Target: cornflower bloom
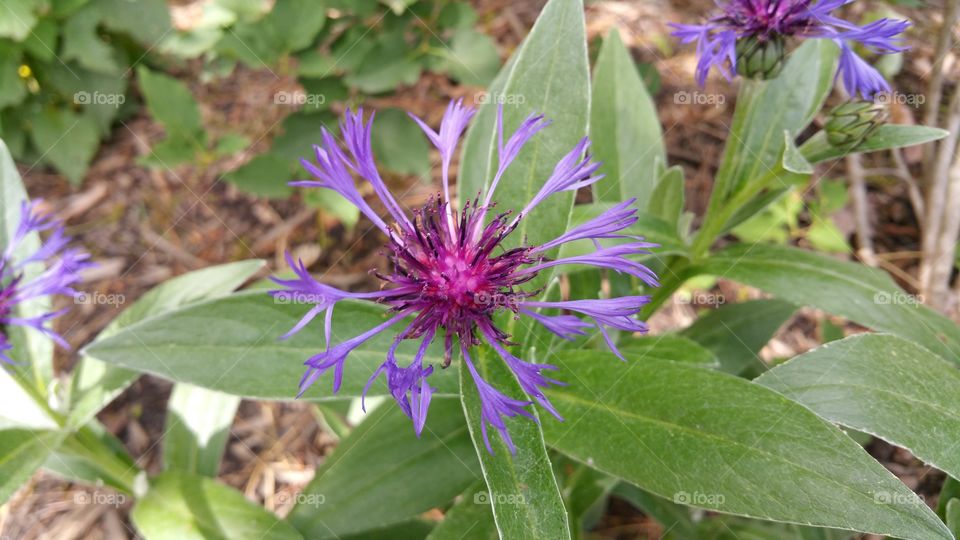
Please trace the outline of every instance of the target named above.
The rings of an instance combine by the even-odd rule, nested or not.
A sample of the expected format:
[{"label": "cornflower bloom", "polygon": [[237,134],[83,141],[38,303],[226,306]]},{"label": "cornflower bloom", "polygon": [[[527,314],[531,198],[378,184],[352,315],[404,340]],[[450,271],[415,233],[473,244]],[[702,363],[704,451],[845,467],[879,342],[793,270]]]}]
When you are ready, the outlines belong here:
[{"label": "cornflower bloom", "polygon": [[[449,103],[438,131],[413,117],[439,152],[442,164],[442,193],[408,215],[390,193],[377,171],[371,148],[372,114],[365,124],[362,110],[347,112],[339,128],[345,151],[330,132],[323,129],[321,145],[315,147],[316,161],[300,160],[315,180],[292,182],[294,186],[334,189],[357,207],[388,238],[387,252],[391,271],[376,274],[384,284],[382,291],[357,293],[345,292],[315,281],[302,263],[286,256],[297,277],[293,279],[273,279],[285,289],[270,291],[276,298],[309,298],[314,305],[287,336],[303,329],[314,318],[323,313],[327,349],[307,359],[299,390],[301,396],[324,372],[333,371],[333,392],[340,388],[347,355],[372,337],[406,320],[406,326],[396,334],[383,362],[368,381],[363,395],[380,375],[385,376],[388,389],[405,414],[412,419],[416,433],[421,434],[434,388],[427,382],[435,367],[424,363],[428,348],[435,339],[442,341],[445,353],[442,367],[448,367],[457,349],[478,390],[481,403],[481,426],[487,449],[492,452],[487,432],[488,425],[496,429],[512,453],[516,451],[503,419],[519,415],[535,418],[530,409],[534,400],[555,416],[561,418],[542,391],[557,382],[544,373],[558,369],[552,365],[527,361],[510,353],[510,336],[495,325],[495,314],[510,310],[516,318],[526,317],[565,340],[585,335],[588,328],[599,328],[610,347],[620,355],[606,328],[635,332],[646,332],[646,325],[634,317],[648,300],[648,296],[547,302],[532,299],[541,291],[522,288],[542,271],[564,265],[589,265],[635,276],[651,287],[658,285],[654,272],[631,258],[656,245],[622,232],[638,220],[631,199],[541,245],[504,248],[504,241],[548,196],[592,185],[602,178],[588,152],[590,141],[584,137],[557,164],[539,190],[518,213],[493,211],[497,184],[527,142],[550,123],[541,115],[531,114],[505,142],[502,107],[496,119],[498,166],[485,195],[456,208],[450,194],[449,166],[458,142],[475,112],[460,100]],[[332,313],[338,300],[359,299],[390,305],[386,321],[337,345],[331,342]],[[480,377],[469,351],[471,347],[489,344],[515,375],[526,395],[521,400],[507,396]],[[556,259],[547,258],[548,251],[575,240],[592,240],[595,248],[591,253]],[[371,185],[390,217],[391,226],[362,199],[354,175]],[[410,364],[401,366],[395,353],[402,340],[419,340],[419,346]],[[600,239],[625,240],[613,246],[601,246]],[[562,311],[555,315],[541,311]]]},{"label": "cornflower bloom", "polygon": [[732,76],[727,67],[742,75],[769,78],[776,75],[782,65],[785,38],[794,37],[805,39],[830,39],[841,48],[837,77],[842,79],[844,88],[852,96],[858,94],[868,99],[891,89],[880,73],[853,50],[855,43],[874,53],[889,54],[905,50],[900,36],[910,24],[906,21],[883,18],[860,27],[830,14],[853,0],[730,0],[720,5],[720,12],[712,17],[704,24],[671,24],[675,29],[672,34],[684,43],[696,42],[699,59],[696,71],[697,82],[703,87],[710,68],[715,67],[728,79]]},{"label": "cornflower bloom", "polygon": [[[77,249],[66,248],[70,238],[65,236],[61,223],[37,212],[39,201],[21,203],[18,227],[0,255],[0,362],[15,363],[11,353],[13,346],[10,341],[8,330],[11,326],[29,327],[42,333],[64,347],[69,347],[64,339],[49,327],[48,322],[64,313],[67,309],[26,317],[16,315],[16,306],[39,298],[57,294],[74,296],[78,293],[71,286],[80,280],[80,271],[90,266],[87,254]],[[37,250],[14,261],[22,244],[30,233],[53,230]],[[25,269],[35,263],[45,263],[52,260],[43,271],[37,274],[28,274]]]}]

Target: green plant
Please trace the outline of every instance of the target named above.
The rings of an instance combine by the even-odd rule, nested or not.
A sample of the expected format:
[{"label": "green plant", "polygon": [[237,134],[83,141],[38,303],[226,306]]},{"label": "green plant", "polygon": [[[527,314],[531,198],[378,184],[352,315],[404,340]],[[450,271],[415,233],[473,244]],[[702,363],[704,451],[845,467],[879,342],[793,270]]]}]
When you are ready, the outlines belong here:
[{"label": "green plant", "polygon": [[17,160],[36,165],[40,163],[51,165],[74,183],[80,182],[99,146],[99,142],[109,134],[112,122],[130,112],[129,78],[132,64],[170,30],[170,21],[165,2],[161,0],[144,0],[135,4],[122,0],[83,0],[67,2],[55,2],[44,0],[14,0],[0,5],[0,134]]}]

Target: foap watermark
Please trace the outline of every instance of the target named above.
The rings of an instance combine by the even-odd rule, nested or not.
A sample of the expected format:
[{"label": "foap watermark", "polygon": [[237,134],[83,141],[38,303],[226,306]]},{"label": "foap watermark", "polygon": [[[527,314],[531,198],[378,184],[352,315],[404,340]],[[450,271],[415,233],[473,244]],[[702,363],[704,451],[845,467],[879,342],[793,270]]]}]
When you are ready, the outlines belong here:
[{"label": "foap watermark", "polygon": [[509,294],[497,292],[476,292],[474,295],[474,303],[478,305],[491,306],[499,306],[514,307],[518,306],[527,296],[520,294]]},{"label": "foap watermark", "polygon": [[288,493],[282,492],[276,495],[276,502],[283,506],[289,505],[306,506],[311,506],[315,508],[325,504],[326,498],[324,494],[316,493]]},{"label": "foap watermark", "polygon": [[717,493],[705,493],[697,491],[692,493],[684,491],[680,491],[673,494],[673,502],[678,504],[699,506],[704,507],[711,507],[715,508],[723,505],[725,501],[725,495]]},{"label": "foap watermark", "polygon": [[676,297],[676,304],[715,306],[720,306],[726,304],[726,299],[724,295],[720,293],[702,292],[696,292],[689,294],[678,294]]},{"label": "foap watermark", "polygon": [[127,496],[121,493],[103,492],[98,492],[78,492],[73,495],[73,503],[76,505],[97,505],[112,506],[116,508],[126,504],[127,500]]},{"label": "foap watermark", "polygon": [[306,105],[315,106],[326,104],[326,98],[324,94],[314,93],[308,93],[300,91],[280,91],[274,94],[273,99],[274,104],[278,105],[295,106],[302,106]]},{"label": "foap watermark", "polygon": [[106,105],[118,107],[124,104],[126,100],[126,96],[122,93],[104,93],[97,91],[92,92],[84,91],[78,91],[73,96],[74,104],[83,105]]},{"label": "foap watermark", "polygon": [[486,491],[481,491],[474,494],[474,504],[520,505],[525,505],[526,503],[525,497],[521,494],[509,494],[501,493],[492,495]]},{"label": "foap watermark", "polygon": [[690,92],[682,90],[674,93],[673,100],[676,105],[711,105],[717,107],[724,105],[727,97],[723,94],[704,93],[697,91]]},{"label": "foap watermark", "polygon": [[885,491],[878,491],[873,494],[874,503],[884,505],[911,505],[924,504],[924,496],[914,493],[904,493]]},{"label": "foap watermark", "polygon": [[81,291],[74,295],[74,304],[79,305],[106,305],[116,307],[125,304],[125,295],[117,293],[104,293],[96,291],[90,292]]},{"label": "foap watermark", "polygon": [[880,305],[907,305],[918,306],[924,302],[924,295],[914,295],[898,291],[892,293],[886,292],[879,292],[874,295],[874,303]]},{"label": "foap watermark", "polygon": [[508,94],[483,92],[475,96],[475,104],[480,105],[490,103],[500,105],[518,105],[526,103],[526,96],[522,94]]},{"label": "foap watermark", "polygon": [[273,295],[274,303],[283,305],[288,304],[321,304],[329,300],[325,295],[318,293],[308,293],[296,291],[282,291]]},{"label": "foap watermark", "polygon": [[876,103],[887,105],[893,104],[902,105],[918,108],[926,103],[925,95],[912,93],[904,93],[896,91],[878,94],[875,99]]}]

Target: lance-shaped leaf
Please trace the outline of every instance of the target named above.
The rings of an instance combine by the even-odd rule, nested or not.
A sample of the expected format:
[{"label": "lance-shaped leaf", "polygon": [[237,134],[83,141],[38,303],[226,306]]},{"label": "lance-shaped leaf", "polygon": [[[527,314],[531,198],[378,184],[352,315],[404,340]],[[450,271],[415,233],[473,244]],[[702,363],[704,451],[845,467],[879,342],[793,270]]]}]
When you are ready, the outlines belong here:
[{"label": "lance-shaped leaf", "polygon": [[163,440],[164,463],[167,468],[216,478],[219,472],[220,462],[230,431],[230,427],[241,399],[236,396],[206,389],[183,383],[175,385],[168,402],[165,434]]},{"label": "lance-shaped leaf", "polygon": [[846,318],[873,329],[888,332],[915,342],[952,361],[960,361],[960,328],[950,320],[919,303],[919,299],[900,289],[886,273],[863,265],[839,260],[813,252],[785,246],[738,244],[725,249],[705,261],[698,271],[737,281],[766,291],[797,305],[809,305]]},{"label": "lance-shaped leaf", "polygon": [[612,361],[609,354],[575,351],[558,354],[554,360],[561,368],[558,377],[570,385],[546,392],[566,421],[543,423],[548,444],[577,459],[676,502],[721,512],[778,521],[848,529],[915,539],[943,539],[952,537],[934,513],[916,496],[842,431],[801,405],[763,387],[726,374],[672,362],[655,361],[624,363]]},{"label": "lance-shaped leaf", "polygon": [[[135,324],[89,346],[84,352],[95,359],[163,377],[176,382],[183,382],[247,398],[288,400],[296,398],[298,381],[304,372],[304,361],[326,349],[321,320],[314,320],[314,331],[304,330],[286,340],[278,339],[297,323],[311,306],[283,303],[262,291],[254,290],[192,305]],[[405,323],[401,321],[394,328],[396,332],[386,331],[353,350],[345,362],[342,386],[337,394],[332,394],[333,373],[321,379],[304,395],[304,399],[334,399],[360,396],[368,379],[384,360],[392,339]],[[345,301],[336,305],[332,335],[334,343],[340,343],[384,322],[385,308],[368,303]],[[430,380],[440,394],[458,394],[456,367],[434,373]],[[404,366],[411,361],[418,345],[408,340],[398,350],[398,361]],[[387,394],[386,385],[380,377],[371,387],[369,396]],[[427,360],[441,358],[434,348],[428,354]]]},{"label": "lance-shaped leaf", "polygon": [[594,188],[595,200],[616,202],[636,197],[638,208],[645,209],[659,178],[655,163],[666,163],[662,132],[654,105],[630,55],[616,30],[612,30],[604,41],[596,63],[593,80],[590,128],[596,158],[603,163],[600,171],[608,176]]},{"label": "lance-shaped leaf", "polygon": [[881,126],[865,140],[852,150],[834,146],[829,144],[825,132],[819,132],[804,143],[799,149],[804,158],[810,162],[815,163],[844,156],[852,152],[862,153],[922,144],[944,138],[949,133],[945,130],[932,127],[917,125],[904,125],[889,124]]},{"label": "lance-shaped leaf", "polygon": [[302,538],[292,526],[260,506],[246,499],[242,493],[213,479],[172,471],[153,479],[148,492],[134,507],[131,514],[132,522],[143,536],[152,540],[195,540],[245,538],[257,538],[263,540],[289,540]]},{"label": "lance-shaped leaf", "polygon": [[[97,336],[96,341],[114,334],[124,328],[153,316],[158,316],[180,307],[204,300],[226,296],[249,279],[265,265],[263,261],[252,260],[223,264],[187,273],[169,280],[152,289],[126,309]],[[74,372],[70,397],[70,411],[67,425],[78,427],[84,424],[125,389],[139,376],[139,372],[104,363],[85,356]]]},{"label": "lance-shaped leaf", "polygon": [[313,480],[296,498],[297,504],[288,519],[305,537],[315,539],[345,537],[398,524],[429,510],[447,503],[466,487],[480,479],[479,469],[459,404],[457,399],[439,398],[432,401],[426,426],[420,438],[416,436],[411,422],[392,401],[379,406],[342,442],[335,452],[317,471]]},{"label": "lance-shaped leaf", "polygon": [[907,448],[917,457],[955,477],[960,477],[960,371],[957,366],[913,343],[891,335],[863,334],[830,343],[793,359],[769,371],[754,381],[807,406],[823,418],[857,430],[872,434],[893,444]]},{"label": "lance-shaped leaf", "polygon": [[[474,381],[466,368],[462,368],[460,378],[463,407],[474,445],[481,464],[488,491],[485,495],[492,506],[497,528],[502,538],[533,539],[553,539],[570,538],[568,519],[545,445],[539,422],[522,416],[504,418],[516,451],[513,455],[495,428],[487,425],[486,435],[493,453],[489,452],[481,428],[481,401]],[[523,391],[511,371],[492,350],[481,350],[473,357],[479,375],[497,390],[513,398],[525,399]],[[543,422],[558,423],[553,416],[545,416]]]}]

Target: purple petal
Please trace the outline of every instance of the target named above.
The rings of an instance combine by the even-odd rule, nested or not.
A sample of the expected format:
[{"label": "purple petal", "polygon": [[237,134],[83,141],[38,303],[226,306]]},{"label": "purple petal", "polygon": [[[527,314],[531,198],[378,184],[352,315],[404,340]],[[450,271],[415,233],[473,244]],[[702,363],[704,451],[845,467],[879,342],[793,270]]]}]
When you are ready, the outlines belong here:
[{"label": "purple petal", "polygon": [[841,50],[839,65],[837,76],[842,78],[844,88],[852,96],[859,94],[867,99],[871,99],[878,93],[890,91],[890,86],[878,71],[861,58],[846,44],[840,44]]},{"label": "purple petal", "polygon": [[478,392],[481,405],[481,429],[485,444],[489,453],[494,453],[488,437],[487,428],[488,424],[496,429],[500,434],[501,438],[512,454],[516,454],[516,448],[510,436],[505,423],[505,418],[520,416],[525,416],[536,421],[536,417],[525,408],[533,402],[513,399],[499,392],[482,378],[477,372],[465,346],[461,344],[463,359],[472,377]]},{"label": "purple petal", "polygon": [[337,393],[342,382],[343,369],[345,360],[354,349],[407,316],[410,312],[402,312],[395,315],[383,323],[359,335],[333,347],[328,346],[327,350],[311,357],[303,363],[308,368],[301,380],[297,397],[301,397],[312,384],[323,374],[333,368],[334,372],[333,393]]},{"label": "purple petal", "polygon": [[572,150],[557,163],[552,174],[520,214],[526,216],[542,201],[555,193],[563,191],[573,191],[590,185],[601,179],[604,175],[594,175],[601,163],[591,161],[591,155],[584,153],[589,149],[590,143],[589,138],[583,137]]},{"label": "purple petal", "polygon": [[658,287],[659,283],[654,272],[644,265],[636,261],[626,258],[627,256],[651,253],[646,249],[657,245],[644,242],[632,242],[610,247],[599,247],[592,253],[553,260],[543,262],[520,271],[521,274],[534,274],[544,269],[556,266],[574,264],[587,265],[611,269],[621,273],[625,273],[636,277],[651,287]]},{"label": "purple petal", "polygon": [[449,103],[442,120],[439,132],[434,132],[424,121],[412,114],[408,113],[413,120],[418,124],[431,142],[438,150],[441,156],[442,166],[442,176],[445,201],[450,204],[451,200],[449,192],[449,166],[460,138],[476,111],[470,107],[464,107],[462,98]]},{"label": "purple petal", "polygon": [[[629,238],[642,241],[642,237],[620,234],[616,233],[633,225],[637,220],[636,209],[632,206],[637,199],[633,198],[616,205],[605,211],[598,216],[568,231],[562,235],[536,248],[536,252],[544,252],[566,243],[583,239],[604,239]],[[649,247],[659,247],[655,244],[649,244]]]}]

